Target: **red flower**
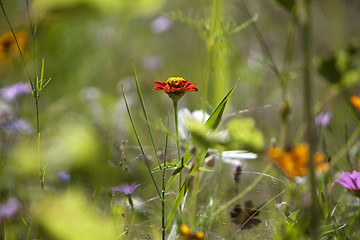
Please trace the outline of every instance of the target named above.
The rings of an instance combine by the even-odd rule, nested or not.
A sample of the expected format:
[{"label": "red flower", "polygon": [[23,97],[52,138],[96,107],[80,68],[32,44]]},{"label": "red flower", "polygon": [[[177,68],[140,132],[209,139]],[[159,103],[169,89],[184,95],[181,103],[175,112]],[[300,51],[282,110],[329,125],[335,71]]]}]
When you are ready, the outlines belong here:
[{"label": "red flower", "polygon": [[177,101],[187,92],[193,91],[197,91],[199,90],[195,87],[199,86],[195,83],[190,83],[190,81],[186,80],[181,77],[172,77],[167,80],[168,81],[163,83],[161,82],[154,82],[155,85],[158,85],[153,88],[153,90],[158,90],[166,92],[173,101]]}]

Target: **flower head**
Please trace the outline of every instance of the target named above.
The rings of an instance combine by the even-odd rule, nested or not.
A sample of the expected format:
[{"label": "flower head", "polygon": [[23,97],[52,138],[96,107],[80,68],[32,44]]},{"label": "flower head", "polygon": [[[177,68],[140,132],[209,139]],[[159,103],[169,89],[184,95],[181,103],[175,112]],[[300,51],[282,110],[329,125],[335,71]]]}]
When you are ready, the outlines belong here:
[{"label": "flower head", "polygon": [[[17,43],[16,42],[12,33],[13,32],[8,32],[0,36],[0,60],[5,59],[18,51]],[[22,51],[27,42],[28,36],[27,32],[23,31],[16,31],[15,34],[20,48]]]},{"label": "flower head", "polygon": [[356,109],[360,111],[360,97],[355,96],[351,96],[350,98],[350,102],[356,107]]},{"label": "flower head", "polygon": [[255,208],[253,202],[250,200],[246,201],[243,208],[240,204],[235,205],[235,206],[230,214],[232,221],[233,222],[241,227],[241,231],[242,230],[250,229],[260,224],[261,220],[257,218],[258,213],[259,214],[260,210]]},{"label": "flower head", "polygon": [[19,200],[14,198],[10,198],[4,203],[0,203],[0,225],[1,223],[1,222],[12,217],[19,209],[21,205],[20,201]]},{"label": "flower head", "polygon": [[161,33],[166,31],[172,26],[173,22],[173,21],[168,18],[167,18],[163,16],[160,16],[158,17],[152,21],[151,26],[153,32],[157,33]]},{"label": "flower head", "polygon": [[31,93],[29,89],[28,84],[23,82],[19,82],[10,86],[0,89],[0,94],[3,99],[7,102],[11,102],[18,98],[21,95],[25,94],[29,94]]},{"label": "flower head", "polygon": [[354,170],[352,173],[348,172],[343,172],[340,177],[340,179],[336,181],[338,183],[350,191],[356,196],[359,198],[360,198],[360,172],[358,172]]},{"label": "flower head", "polygon": [[190,81],[186,80],[181,77],[172,77],[167,80],[167,82],[154,82],[155,85],[158,85],[153,88],[153,90],[158,90],[166,92],[173,101],[177,102],[186,92],[193,91],[197,91],[199,90],[195,87],[199,86],[195,83],[190,83]]},{"label": "flower head", "polygon": [[[309,152],[309,147],[306,143],[301,143],[288,150],[284,150],[280,148],[269,148],[267,152],[270,160],[278,167],[283,171],[286,176],[292,179],[296,177],[301,177],[306,176],[308,172]],[[323,161],[325,156],[319,152],[314,153],[315,171],[318,172],[322,172],[327,171],[329,167],[329,163]]]},{"label": "flower head", "polygon": [[321,112],[315,119],[315,125],[320,126],[318,127],[323,127],[327,126],[330,122],[332,115],[331,117],[331,113],[327,112]]},{"label": "flower head", "polygon": [[181,239],[192,240],[198,240],[205,239],[205,233],[201,231],[195,233],[191,232],[190,228],[186,225],[185,224],[181,224],[179,229],[181,234]]},{"label": "flower head", "polygon": [[124,183],[120,185],[112,188],[113,191],[116,192],[120,192],[126,195],[130,195],[135,189],[141,185],[141,184],[132,183],[130,186],[128,183]]}]

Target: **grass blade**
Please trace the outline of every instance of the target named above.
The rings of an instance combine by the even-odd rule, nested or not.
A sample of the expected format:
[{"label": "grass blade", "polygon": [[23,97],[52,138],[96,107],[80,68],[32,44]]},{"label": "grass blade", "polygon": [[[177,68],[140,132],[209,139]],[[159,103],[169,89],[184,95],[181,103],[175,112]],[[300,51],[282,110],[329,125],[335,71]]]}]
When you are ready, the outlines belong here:
[{"label": "grass blade", "polygon": [[186,180],[185,182],[182,186],[180,191],[177,196],[175,201],[170,212],[166,221],[165,228],[166,229],[169,225],[175,214],[185,195],[187,189],[186,188]]},{"label": "grass blade", "polygon": [[157,152],[153,137],[149,122],[147,113],[145,107],[145,106],[142,95],[138,80],[136,70],[134,63],[133,65],[134,74],[137,90],[138,94],[142,108],[144,116],[145,116],[146,123],[149,133],[152,144],[153,150],[154,150],[154,154],[157,160],[159,168],[161,165],[158,158],[157,153]]},{"label": "grass blade", "polygon": [[[145,152],[142,145],[139,137],[136,130],[132,117],[128,104],[126,97],[125,92],[122,86],[121,86],[124,99],[125,103],[129,118],[133,128],[133,130],[135,134],[140,148],[143,156],[145,160]],[[161,200],[161,195],[155,180],[150,168],[147,164],[146,164],[150,174],[155,187],[159,197]]]},{"label": "grass blade", "polygon": [[209,129],[215,130],[218,126],[222,117],[226,104],[233,92],[237,84],[238,83],[236,83],[225,96],[213,112],[207,121],[206,120],[205,127],[207,127]]}]

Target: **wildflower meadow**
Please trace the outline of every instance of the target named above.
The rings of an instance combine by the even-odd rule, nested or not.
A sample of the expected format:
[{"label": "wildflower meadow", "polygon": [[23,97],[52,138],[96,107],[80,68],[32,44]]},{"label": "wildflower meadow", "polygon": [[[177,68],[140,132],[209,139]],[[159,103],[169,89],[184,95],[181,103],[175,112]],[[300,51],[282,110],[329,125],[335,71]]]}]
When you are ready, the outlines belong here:
[{"label": "wildflower meadow", "polygon": [[356,0],[173,0],[0,0],[0,238],[6,240],[113,240],[122,239],[189,240],[266,239],[285,240],[360,239],[360,1]]}]

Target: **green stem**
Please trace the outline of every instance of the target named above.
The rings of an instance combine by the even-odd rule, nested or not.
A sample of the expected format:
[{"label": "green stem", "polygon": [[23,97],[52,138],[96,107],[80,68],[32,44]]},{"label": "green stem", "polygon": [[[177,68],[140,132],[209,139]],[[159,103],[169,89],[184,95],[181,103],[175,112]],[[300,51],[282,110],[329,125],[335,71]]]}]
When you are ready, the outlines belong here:
[{"label": "green stem", "polygon": [[313,97],[312,92],[312,76],[311,72],[312,54],[312,45],[311,22],[311,15],[310,0],[304,0],[305,10],[306,14],[306,18],[302,24],[304,52],[304,109],[306,118],[307,128],[307,134],[308,142],[310,147],[309,156],[309,173],[311,193],[312,206],[311,207],[311,239],[319,239],[319,221],[318,217],[320,212],[319,211],[318,201],[316,187],[316,181],[314,168],[315,166],[313,156],[315,152],[316,138],[314,127],[312,108]]},{"label": "green stem", "polygon": [[44,185],[45,173],[43,163],[43,161],[40,155],[40,128],[39,111],[39,104],[38,99],[35,99],[36,116],[37,132],[37,152],[38,156],[40,159],[40,178],[41,188],[44,189]]},{"label": "green stem", "polygon": [[[165,240],[165,232],[166,234],[165,227],[165,223],[166,225],[165,218],[165,187],[166,167],[167,146],[168,140],[168,134],[166,134],[165,142],[164,155],[162,173],[162,199],[161,197],[162,203],[162,240]],[[169,118],[168,120],[168,130],[169,128]]]},{"label": "green stem", "polygon": [[135,210],[133,206],[133,202],[131,197],[132,196],[128,195],[128,201],[131,207],[132,216],[129,228],[127,235],[127,238],[128,240],[130,236],[131,238],[131,234],[133,226],[135,219]]},{"label": "green stem", "polygon": [[[181,159],[180,152],[179,142],[178,131],[178,121],[177,106],[177,102],[179,101],[173,101],[174,117],[175,124],[176,142],[177,148],[178,162],[182,161],[181,162],[181,168],[185,167],[184,166],[184,161],[185,160]],[[179,193],[181,189],[182,175],[182,174],[180,170],[179,179]]]}]

